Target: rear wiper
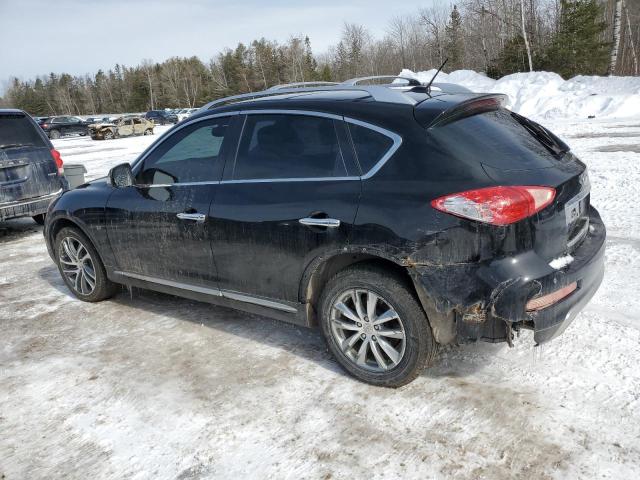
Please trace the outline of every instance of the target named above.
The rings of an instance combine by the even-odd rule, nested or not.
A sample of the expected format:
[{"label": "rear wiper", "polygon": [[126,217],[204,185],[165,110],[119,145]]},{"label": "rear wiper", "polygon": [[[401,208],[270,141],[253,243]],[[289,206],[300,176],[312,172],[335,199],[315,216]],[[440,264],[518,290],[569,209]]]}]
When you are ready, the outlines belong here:
[{"label": "rear wiper", "polygon": [[569,147],[567,145],[541,125],[526,118],[512,111],[512,116],[538,140],[555,155],[559,156],[569,151]]}]

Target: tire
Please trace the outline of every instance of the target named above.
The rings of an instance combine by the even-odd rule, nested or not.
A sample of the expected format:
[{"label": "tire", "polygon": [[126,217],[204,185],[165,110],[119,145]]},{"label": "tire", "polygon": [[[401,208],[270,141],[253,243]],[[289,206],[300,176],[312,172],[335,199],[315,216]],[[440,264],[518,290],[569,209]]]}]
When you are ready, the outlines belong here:
[{"label": "tire", "polygon": [[[406,281],[396,274],[371,265],[355,265],[337,273],[326,285],[321,296],[319,306],[321,328],[328,348],[341,366],[349,373],[361,381],[377,386],[400,387],[414,380],[424,368],[432,363],[437,352],[437,345],[434,339],[426,316]],[[374,295],[373,310],[376,320],[371,320],[367,314],[371,313],[367,304],[370,294]],[[349,309],[351,317],[346,316],[335,306],[341,303]],[[357,358],[362,351],[365,342],[369,342],[365,348],[364,363],[359,363]],[[358,313],[355,304],[355,297],[360,298],[362,316]],[[397,316],[389,315],[392,309]],[[346,324],[349,329],[341,329]],[[344,351],[340,344],[345,345]]]},{"label": "tire", "polygon": [[145,129],[143,135],[147,136],[145,135],[151,135],[153,134],[153,130],[151,129]]},{"label": "tire", "polygon": [[103,139],[106,140],[110,140],[115,138],[115,136],[113,132],[109,130],[103,134]]},{"label": "tire", "polygon": [[33,220],[39,225],[44,225],[46,214],[42,213],[44,214],[39,214],[32,217]]},{"label": "tire", "polygon": [[52,139],[58,139],[62,136],[61,135],[60,131],[56,130],[50,130],[49,134],[49,138]]},{"label": "tire", "polygon": [[[74,295],[81,300],[89,302],[97,302],[112,297],[116,291],[116,285],[107,278],[104,266],[97,252],[89,239],[79,229],[72,227],[66,227],[61,229],[56,236],[54,244],[55,256],[59,271],[65,283]],[[77,261],[78,257],[86,259],[82,263],[82,268],[78,268]],[[86,261],[87,255],[90,263]],[[91,276],[93,272],[93,283]],[[77,273],[73,274],[74,269]]]}]

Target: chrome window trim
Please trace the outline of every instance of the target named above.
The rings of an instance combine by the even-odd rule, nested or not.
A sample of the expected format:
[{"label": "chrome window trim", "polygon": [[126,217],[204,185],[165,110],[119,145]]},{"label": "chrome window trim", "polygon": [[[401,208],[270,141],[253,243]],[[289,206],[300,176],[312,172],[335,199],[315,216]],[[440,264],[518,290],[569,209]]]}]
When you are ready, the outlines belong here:
[{"label": "chrome window trim", "polygon": [[[248,109],[212,114],[194,119],[167,131],[135,160],[132,166],[133,173],[137,175],[136,167],[144,161],[168,136],[186,127],[196,123],[214,118],[239,115],[272,114],[304,115],[322,117],[354,124],[376,131],[392,139],[393,145],[369,171],[360,176],[326,177],[311,177],[264,179],[246,179],[199,182],[189,182],[169,184],[147,185],[133,185],[140,188],[152,188],[177,186],[258,183],[316,182],[329,181],[343,181],[366,180],[374,176],[395,153],[400,147],[403,141],[401,136],[391,131],[373,124],[352,118],[329,113],[307,110],[285,109]],[[241,138],[237,140],[239,146]]]},{"label": "chrome window trim", "polygon": [[249,109],[245,110],[241,110],[240,114],[246,115],[263,114],[277,114],[296,115],[311,116],[329,118],[335,120],[344,120],[344,117],[339,115],[328,113],[308,110],[286,109]]},{"label": "chrome window trim", "polygon": [[271,183],[325,181],[342,181],[365,180],[370,178],[377,173],[388,160],[398,149],[402,143],[402,137],[399,135],[384,128],[373,124],[348,117],[322,112],[306,110],[286,109],[251,109],[249,110],[241,110],[240,114],[248,115],[259,114],[278,114],[301,115],[323,117],[355,124],[375,131],[379,133],[383,134],[392,139],[393,144],[389,149],[373,167],[367,172],[360,176],[328,177],[311,177],[289,178],[267,179],[253,179],[223,180],[221,184],[233,183],[237,184],[242,183]]},{"label": "chrome window trim", "polygon": [[[344,118],[345,122],[357,125],[373,130],[386,136],[392,139],[393,144],[374,166],[368,171],[360,177],[363,180],[369,179],[377,173],[395,153],[400,147],[403,140],[401,136],[384,128],[378,126],[370,123],[346,117]],[[356,153],[356,159],[357,157],[357,150]],[[355,151],[355,144],[354,149]]]},{"label": "chrome window trim", "polygon": [[140,274],[121,271],[113,271],[114,274],[144,281],[172,287],[176,288],[205,294],[258,305],[291,313],[297,313],[297,308],[274,301],[233,291],[199,286]]}]

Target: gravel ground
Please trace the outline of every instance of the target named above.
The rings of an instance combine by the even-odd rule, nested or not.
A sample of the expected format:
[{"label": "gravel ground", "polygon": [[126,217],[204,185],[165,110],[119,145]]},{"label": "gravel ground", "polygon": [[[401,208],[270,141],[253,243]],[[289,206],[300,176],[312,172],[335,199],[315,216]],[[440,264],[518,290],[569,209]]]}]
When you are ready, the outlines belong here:
[{"label": "gravel ground", "polygon": [[[640,210],[630,206],[637,199],[640,180],[640,127],[632,123],[598,122],[549,123],[590,167],[593,199],[609,228],[606,277],[600,292],[562,337],[541,348],[533,348],[531,335],[523,334],[514,347],[484,344],[447,348],[440,353],[437,365],[406,387],[396,390],[376,388],[352,380],[328,355],[320,333],[223,308],[139,290],[124,291],[110,301],[89,305],[71,297],[46,251],[40,228],[28,219],[0,223],[0,479],[64,479],[313,478],[505,478],[640,478],[640,297]],[[141,137],[102,143],[76,137],[55,142],[67,162],[84,162],[91,178],[105,173],[109,166],[132,158],[154,138]]]}]

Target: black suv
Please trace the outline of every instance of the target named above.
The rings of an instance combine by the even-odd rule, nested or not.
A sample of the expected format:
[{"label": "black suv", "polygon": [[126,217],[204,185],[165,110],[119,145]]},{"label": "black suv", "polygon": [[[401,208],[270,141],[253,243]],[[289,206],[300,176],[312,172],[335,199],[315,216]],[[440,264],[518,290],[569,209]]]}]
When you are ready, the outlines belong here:
[{"label": "black suv", "polygon": [[513,343],[517,331],[530,328],[539,344],[560,334],[597,290],[603,275],[605,227],[590,202],[587,170],[563,142],[545,128],[502,107],[504,96],[477,94],[444,84],[428,87],[413,81],[367,86],[356,80],[336,85],[286,86],[213,102],[154,142],[134,163],[115,166],[107,177],[65,194],[51,206],[44,231],[49,251],[68,287],[83,301],[100,301],[115,293],[114,284],[126,284],[233,307],[308,326],[320,325],[328,347],[340,364],[358,378],[377,385],[398,386],[409,382],[434,359],[437,345],[478,341]]},{"label": "black suv", "polygon": [[59,152],[55,150],[46,136],[31,117],[21,110],[0,109],[0,221],[12,218],[30,216],[38,223],[44,223],[44,216],[52,199],[59,195],[68,186],[63,174],[63,165]]},{"label": "black suv", "polygon": [[178,123],[178,118],[176,114],[170,111],[158,110],[151,110],[146,113],[145,116],[146,119],[160,125],[173,124]]},{"label": "black suv", "polygon": [[53,116],[45,119],[39,122],[40,127],[46,132],[49,138],[53,139],[57,139],[63,136],[75,134],[83,136],[87,135],[89,131],[88,127],[91,122],[84,121],[78,117],[72,116]]}]

